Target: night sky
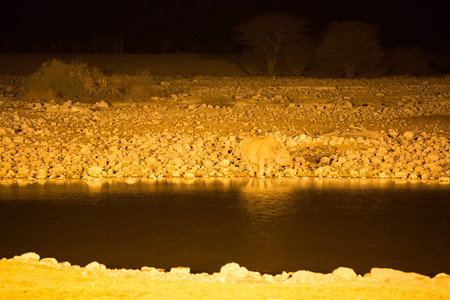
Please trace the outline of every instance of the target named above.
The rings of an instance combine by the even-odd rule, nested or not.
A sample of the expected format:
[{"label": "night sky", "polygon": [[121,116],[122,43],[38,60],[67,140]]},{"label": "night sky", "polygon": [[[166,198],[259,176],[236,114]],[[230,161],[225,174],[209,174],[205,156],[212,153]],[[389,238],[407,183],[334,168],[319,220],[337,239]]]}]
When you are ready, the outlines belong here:
[{"label": "night sky", "polygon": [[230,28],[254,15],[270,12],[288,12],[310,19],[311,35],[317,35],[330,21],[358,20],[380,26],[383,45],[389,47],[400,45],[407,46],[419,46],[431,52],[448,53],[450,46],[450,11],[448,1],[424,0],[340,0],[267,1],[241,0],[218,1],[130,0],[39,0],[6,0],[1,3],[1,37],[3,42],[6,38],[22,41],[39,40],[51,40],[67,38],[76,39],[90,39],[95,32],[98,36],[119,36],[123,34],[125,40],[134,40],[154,42],[166,39],[180,42],[220,40],[230,42]]}]

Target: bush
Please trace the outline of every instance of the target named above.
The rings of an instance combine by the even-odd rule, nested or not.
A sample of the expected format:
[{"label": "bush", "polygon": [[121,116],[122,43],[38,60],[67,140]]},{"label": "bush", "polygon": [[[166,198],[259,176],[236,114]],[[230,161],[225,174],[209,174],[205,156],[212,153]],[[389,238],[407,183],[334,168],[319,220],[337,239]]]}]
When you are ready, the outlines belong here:
[{"label": "bush", "polygon": [[408,75],[417,76],[430,75],[432,72],[431,68],[424,51],[418,47],[397,47],[389,53],[388,58],[389,69],[391,75]]},{"label": "bush", "polygon": [[161,95],[155,89],[156,84],[156,80],[146,71],[141,71],[131,76],[127,75],[112,75],[110,79],[111,80],[111,84],[118,92],[123,100],[128,101],[141,101],[150,99],[152,97],[156,97]]},{"label": "bush", "polygon": [[379,31],[377,27],[366,23],[355,21],[332,22],[322,34],[321,40],[316,50],[315,74],[323,76],[353,78],[358,76],[367,77],[378,76],[381,72],[381,65],[383,57],[383,52],[379,42]]},{"label": "bush", "polygon": [[25,89],[25,99],[49,101],[54,100],[56,101],[61,100],[65,101],[69,100],[81,102],[96,102],[102,100],[110,102],[112,98],[119,96],[118,91],[113,88],[108,82],[107,78],[96,68],[90,68],[85,64],[78,61],[67,64],[56,59],[45,62],[35,73],[34,73],[26,80]]}]

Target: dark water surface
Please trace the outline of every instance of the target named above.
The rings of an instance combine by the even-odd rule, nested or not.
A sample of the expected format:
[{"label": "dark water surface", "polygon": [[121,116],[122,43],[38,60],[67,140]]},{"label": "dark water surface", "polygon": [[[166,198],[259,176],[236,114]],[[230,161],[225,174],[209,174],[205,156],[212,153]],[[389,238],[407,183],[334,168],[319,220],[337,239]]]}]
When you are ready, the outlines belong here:
[{"label": "dark water surface", "polygon": [[328,273],[340,266],[352,267],[359,275],[369,272],[371,267],[387,267],[434,276],[441,272],[450,273],[450,185],[426,182],[415,183],[377,180],[334,180],[304,179],[267,180],[249,179],[197,179],[192,182],[181,180],[139,180],[132,185],[121,181],[107,181],[103,183],[79,181],[45,181],[41,183],[0,183],[0,257],[12,257],[32,250],[44,257],[54,257],[59,261],[66,261],[83,266],[95,260],[111,268],[137,268],[148,266],[168,269],[179,266],[190,267],[193,272],[217,272],[225,263],[236,262],[250,270],[268,273],[303,270]]}]

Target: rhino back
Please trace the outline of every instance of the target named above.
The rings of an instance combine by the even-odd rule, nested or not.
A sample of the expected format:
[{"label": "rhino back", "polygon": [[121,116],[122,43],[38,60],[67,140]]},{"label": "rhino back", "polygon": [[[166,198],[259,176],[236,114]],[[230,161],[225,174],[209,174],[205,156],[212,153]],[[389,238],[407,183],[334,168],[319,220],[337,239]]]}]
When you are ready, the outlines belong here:
[{"label": "rhino back", "polygon": [[245,141],[242,148],[242,154],[245,158],[251,162],[256,163],[261,159],[267,159],[271,160],[275,159],[276,155],[276,148],[280,145],[273,137],[268,136],[266,137],[253,137]]}]

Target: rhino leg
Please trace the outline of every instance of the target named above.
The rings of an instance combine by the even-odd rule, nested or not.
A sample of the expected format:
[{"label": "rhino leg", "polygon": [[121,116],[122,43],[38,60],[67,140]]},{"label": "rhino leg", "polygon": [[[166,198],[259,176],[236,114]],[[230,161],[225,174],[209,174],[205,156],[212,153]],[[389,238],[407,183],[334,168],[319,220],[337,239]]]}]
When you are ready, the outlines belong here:
[{"label": "rhino leg", "polygon": [[251,177],[255,175],[255,169],[252,163],[248,163],[248,165],[249,173]]},{"label": "rhino leg", "polygon": [[266,175],[269,176],[270,176],[270,173],[272,169],[275,164],[275,161],[269,161],[267,166]]},{"label": "rhino leg", "polygon": [[258,177],[264,177],[264,159],[260,159],[258,162]]}]

